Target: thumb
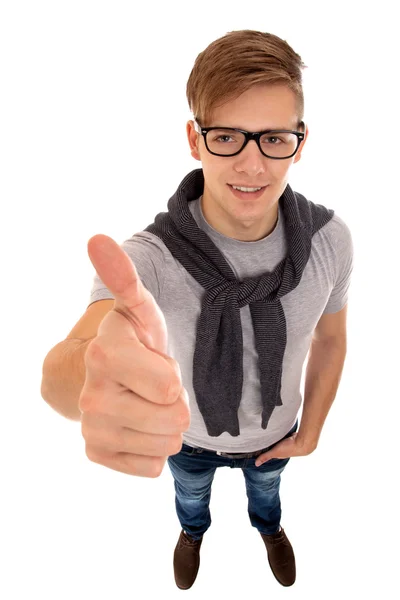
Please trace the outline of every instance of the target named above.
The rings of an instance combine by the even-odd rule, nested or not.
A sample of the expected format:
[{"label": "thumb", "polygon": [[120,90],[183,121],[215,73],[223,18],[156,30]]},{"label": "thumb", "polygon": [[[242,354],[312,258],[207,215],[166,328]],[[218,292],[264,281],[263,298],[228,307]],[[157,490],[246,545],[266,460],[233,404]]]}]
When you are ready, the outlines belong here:
[{"label": "thumb", "polygon": [[[126,252],[110,237],[103,234],[98,234],[89,239],[87,248],[90,259],[98,275],[115,299],[114,310],[125,316],[134,328],[140,340],[151,339],[155,349],[164,353],[167,351],[167,331],[164,316],[151,294],[142,283],[133,262]],[[101,325],[106,324],[107,314]],[[106,333],[99,328],[99,334]],[[111,317],[115,317],[115,312]]]},{"label": "thumb", "polygon": [[263,453],[256,458],[255,465],[257,466],[261,466],[261,465],[274,457],[272,454],[273,451],[271,451]]}]

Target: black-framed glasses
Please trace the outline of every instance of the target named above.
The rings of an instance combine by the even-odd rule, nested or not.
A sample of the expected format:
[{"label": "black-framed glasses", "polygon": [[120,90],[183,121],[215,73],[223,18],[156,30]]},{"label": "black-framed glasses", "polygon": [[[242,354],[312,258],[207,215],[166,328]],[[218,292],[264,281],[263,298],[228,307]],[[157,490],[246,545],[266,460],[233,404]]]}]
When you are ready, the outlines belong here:
[{"label": "black-framed glasses", "polygon": [[290,158],[295,155],[301,143],[305,137],[305,124],[302,120],[298,126],[303,128],[303,132],[288,130],[266,130],[259,132],[250,132],[236,128],[224,127],[201,127],[198,122],[194,119],[195,130],[203,136],[207,150],[212,154],[218,156],[233,156],[240,153],[250,140],[255,140],[262,154],[269,158],[278,160]]}]

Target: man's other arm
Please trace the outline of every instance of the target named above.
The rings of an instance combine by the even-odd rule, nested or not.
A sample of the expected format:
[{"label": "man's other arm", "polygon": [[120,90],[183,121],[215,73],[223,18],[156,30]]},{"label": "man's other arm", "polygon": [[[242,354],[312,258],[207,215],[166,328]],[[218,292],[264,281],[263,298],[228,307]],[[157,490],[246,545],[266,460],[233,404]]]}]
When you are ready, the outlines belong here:
[{"label": "man's other arm", "polygon": [[347,349],[347,338],[346,331],[347,303],[343,309],[335,313],[322,315],[313,334],[306,370],[306,375],[302,416],[297,436],[297,442],[312,451],[316,449],[323,425],[337,393],[344,365]]}]

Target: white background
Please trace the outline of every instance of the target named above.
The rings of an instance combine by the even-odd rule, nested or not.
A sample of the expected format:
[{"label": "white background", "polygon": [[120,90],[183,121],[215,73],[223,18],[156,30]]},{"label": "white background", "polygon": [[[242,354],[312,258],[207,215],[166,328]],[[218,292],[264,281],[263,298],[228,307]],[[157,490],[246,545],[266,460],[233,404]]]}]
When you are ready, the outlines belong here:
[{"label": "white background", "polygon": [[[397,591],[398,495],[398,361],[399,357],[398,266],[398,171],[399,149],[398,94],[399,53],[394,2],[255,2],[160,2],[20,1],[0,3],[0,120],[2,383],[1,458],[1,599],[10,600],[26,598],[94,600],[148,597],[181,597],[173,579],[172,556],[181,529],[175,512],[173,480],[167,465],[159,479],[134,478],[90,462],[86,457],[79,424],[60,417],[40,396],[42,362],[49,349],[64,339],[88,306],[94,271],[87,253],[87,240],[96,233],[105,233],[120,243],[148,225],[162,209],[186,173],[201,165],[191,157],[184,127],[191,116],[185,96],[186,83],[196,57],[211,41],[235,29],[255,29],[275,33],[289,42],[309,68],[304,72],[305,118],[311,132],[301,161],[292,167],[291,186],[310,199],[334,209],[350,227],[356,252],[348,314],[348,353],[340,387],[314,454],[292,459],[281,478],[282,523],[295,549],[298,575],[295,585],[287,590],[274,581],[264,545],[249,519],[242,471],[218,469],[211,498],[212,524],[203,541],[199,577],[188,595],[193,598],[224,596],[234,598],[346,598],[378,594],[393,599]],[[154,151],[154,140],[165,140],[165,152]]]}]

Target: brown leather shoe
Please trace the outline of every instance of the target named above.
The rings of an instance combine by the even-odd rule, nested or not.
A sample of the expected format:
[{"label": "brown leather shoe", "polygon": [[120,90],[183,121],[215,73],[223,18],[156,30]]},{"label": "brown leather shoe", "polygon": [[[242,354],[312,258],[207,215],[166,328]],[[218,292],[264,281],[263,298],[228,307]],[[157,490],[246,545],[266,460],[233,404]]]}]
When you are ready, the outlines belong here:
[{"label": "brown leather shoe", "polygon": [[294,584],[296,577],[295,557],[291,544],[282,528],[280,531],[272,535],[260,534],[266,546],[268,554],[268,559],[272,572],[279,583],[284,586],[290,586]]},{"label": "brown leather shoe", "polygon": [[174,552],[174,558],[173,562],[174,568],[174,573],[176,584],[180,589],[188,589],[193,585],[198,573],[200,562],[200,548],[203,538],[196,540],[185,534],[183,528]]}]

